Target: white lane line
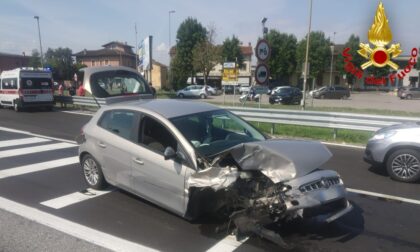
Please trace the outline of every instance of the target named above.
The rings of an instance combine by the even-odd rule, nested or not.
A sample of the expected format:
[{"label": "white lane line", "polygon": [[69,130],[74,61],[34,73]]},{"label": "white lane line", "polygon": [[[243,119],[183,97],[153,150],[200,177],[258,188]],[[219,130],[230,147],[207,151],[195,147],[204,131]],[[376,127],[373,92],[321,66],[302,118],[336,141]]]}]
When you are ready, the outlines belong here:
[{"label": "white lane line", "polygon": [[17,130],[4,127],[0,127],[0,131],[5,131],[15,133],[23,134],[36,137],[40,137],[52,140],[64,142],[72,144],[77,145],[77,142],[75,141],[68,140],[66,139],[51,137],[43,135],[37,134],[32,133],[28,131]]},{"label": "white lane line", "polygon": [[342,147],[348,148],[361,149],[365,149],[365,147],[364,146],[350,145],[346,144],[342,144],[327,142],[320,142],[327,145]]},{"label": "white lane line", "polygon": [[75,145],[67,143],[55,143],[53,144],[43,145],[39,146],[23,148],[6,150],[4,151],[0,151],[0,158],[11,157],[22,155],[35,153],[63,149],[75,147]]},{"label": "white lane line", "polygon": [[12,140],[8,140],[0,141],[0,147],[9,147],[21,145],[30,144],[48,142],[52,140],[36,137],[32,137],[30,138],[16,139]]},{"label": "white lane line", "polygon": [[100,191],[89,188],[82,192],[77,192],[66,195],[46,201],[39,203],[42,204],[42,205],[56,209],[58,209],[74,204],[103,195],[108,193],[112,191],[113,190]]},{"label": "white lane line", "polygon": [[41,211],[37,209],[20,204],[4,198],[0,197],[0,209],[16,214],[30,220],[57,230],[64,233],[107,249],[115,251],[126,251],[130,252],[147,251],[159,251],[152,248],[126,240],[79,224]]},{"label": "white lane line", "polygon": [[70,111],[60,111],[63,113],[73,114],[80,115],[89,116],[93,116],[95,112],[86,112]]},{"label": "white lane line", "polygon": [[376,197],[390,200],[399,201],[414,204],[420,205],[420,200],[417,200],[406,198],[390,195],[378,193],[367,191],[349,188],[347,188],[347,191],[350,192],[354,193],[359,194]]},{"label": "white lane line", "polygon": [[73,164],[79,163],[79,158],[76,156],[72,157],[55,160],[23,166],[11,168],[10,169],[0,170],[0,179],[31,173],[55,168]]},{"label": "white lane line", "polygon": [[229,251],[233,251],[235,250],[245,242],[249,239],[247,238],[245,238],[245,239],[241,241],[237,241],[235,236],[231,235],[228,235],[206,251],[209,252]]}]

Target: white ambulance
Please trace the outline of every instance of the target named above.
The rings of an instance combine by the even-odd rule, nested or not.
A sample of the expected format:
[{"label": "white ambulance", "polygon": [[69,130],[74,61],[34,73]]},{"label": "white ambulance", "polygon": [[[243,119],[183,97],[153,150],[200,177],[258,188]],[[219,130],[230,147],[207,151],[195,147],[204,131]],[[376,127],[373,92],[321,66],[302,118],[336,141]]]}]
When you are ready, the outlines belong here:
[{"label": "white ambulance", "polygon": [[23,108],[30,107],[44,107],[51,111],[54,104],[54,93],[52,75],[51,71],[39,70],[35,70],[31,68],[18,68],[16,69],[2,72],[0,76],[1,81],[0,90],[0,106],[5,107],[13,107],[15,111],[19,111]]}]

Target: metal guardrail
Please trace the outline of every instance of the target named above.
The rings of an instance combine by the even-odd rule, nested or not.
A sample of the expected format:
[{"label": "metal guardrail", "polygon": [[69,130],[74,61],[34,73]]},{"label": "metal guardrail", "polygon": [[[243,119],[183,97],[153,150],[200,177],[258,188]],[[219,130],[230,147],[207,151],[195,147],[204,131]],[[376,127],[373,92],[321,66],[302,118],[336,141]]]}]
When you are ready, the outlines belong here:
[{"label": "metal guardrail", "polygon": [[372,132],[387,126],[408,122],[419,122],[420,118],[389,116],[384,116],[360,114],[330,112],[306,111],[289,110],[269,109],[247,108],[229,107],[223,107],[249,121],[271,123],[271,133],[274,133],[275,124],[284,124],[319,127],[331,128],[335,131],[333,133],[335,138],[338,129],[345,129],[367,131]]},{"label": "metal guardrail", "polygon": [[[387,116],[347,113],[310,111],[270,109],[247,108],[223,106],[223,108],[227,109],[236,114],[249,121],[267,123],[271,123],[271,132],[273,135],[276,124],[284,124],[306,126],[329,128],[333,129],[333,134],[335,139],[338,129],[345,129],[367,131],[372,132],[384,127],[396,124],[408,122],[419,122],[420,118],[408,117]],[[72,104],[84,106],[91,106],[98,107],[98,105],[103,106],[122,101],[139,99],[139,96],[118,97],[108,98],[99,98],[75,96],[55,96],[55,102],[65,104]]]}]

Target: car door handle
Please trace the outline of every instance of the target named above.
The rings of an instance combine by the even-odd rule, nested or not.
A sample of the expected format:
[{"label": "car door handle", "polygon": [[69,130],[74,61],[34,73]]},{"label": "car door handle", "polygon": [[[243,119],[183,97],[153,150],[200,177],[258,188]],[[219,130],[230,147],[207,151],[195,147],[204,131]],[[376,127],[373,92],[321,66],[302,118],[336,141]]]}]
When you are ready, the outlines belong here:
[{"label": "car door handle", "polygon": [[140,165],[144,165],[144,162],[138,158],[133,158],[133,161],[138,164]]},{"label": "car door handle", "polygon": [[102,148],[106,148],[106,145],[101,142],[100,143],[99,141],[98,146]]}]

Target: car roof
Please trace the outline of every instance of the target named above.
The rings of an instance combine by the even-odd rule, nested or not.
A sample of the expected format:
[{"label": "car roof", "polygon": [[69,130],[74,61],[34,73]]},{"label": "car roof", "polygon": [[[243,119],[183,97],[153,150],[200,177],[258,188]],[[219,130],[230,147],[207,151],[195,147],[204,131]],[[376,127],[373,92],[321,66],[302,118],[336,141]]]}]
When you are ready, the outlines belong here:
[{"label": "car roof", "polygon": [[172,118],[181,116],[210,111],[222,109],[218,107],[207,103],[201,102],[188,101],[172,99],[143,99],[145,100],[140,100],[121,103],[111,105],[109,106],[114,108],[129,109],[133,109],[142,108],[157,113],[166,118]]}]

